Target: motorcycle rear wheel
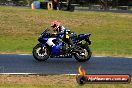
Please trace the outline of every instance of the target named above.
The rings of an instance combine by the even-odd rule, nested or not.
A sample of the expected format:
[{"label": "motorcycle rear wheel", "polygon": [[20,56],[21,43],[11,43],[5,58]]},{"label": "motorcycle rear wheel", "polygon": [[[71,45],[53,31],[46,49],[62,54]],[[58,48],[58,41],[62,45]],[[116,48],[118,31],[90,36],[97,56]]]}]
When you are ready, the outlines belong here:
[{"label": "motorcycle rear wheel", "polygon": [[32,54],[33,52],[33,57],[38,61],[46,61],[49,57],[49,56],[50,52],[49,54],[49,49],[46,47],[45,46],[42,52],[41,46],[42,45],[38,44],[33,48]]},{"label": "motorcycle rear wheel", "polygon": [[[76,52],[74,55],[75,59],[80,62],[84,62],[88,61],[91,57],[92,53],[87,43],[83,45],[79,48],[82,49],[86,52],[84,52],[85,55],[83,56],[81,56],[79,52]],[[88,55],[86,55],[86,54],[87,54]]]}]

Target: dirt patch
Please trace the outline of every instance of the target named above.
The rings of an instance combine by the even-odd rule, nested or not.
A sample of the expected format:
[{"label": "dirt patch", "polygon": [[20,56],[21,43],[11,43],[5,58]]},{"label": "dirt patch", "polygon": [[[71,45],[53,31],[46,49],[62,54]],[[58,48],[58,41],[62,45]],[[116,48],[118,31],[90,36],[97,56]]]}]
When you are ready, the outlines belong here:
[{"label": "dirt patch", "polygon": [[68,84],[72,85],[76,83],[76,76],[72,76],[60,75],[46,75],[48,76],[44,75],[46,76],[32,75],[1,75],[0,78],[0,83],[10,83],[25,84],[32,84],[30,83],[35,84],[44,84],[48,85],[51,84],[49,85],[54,84],[59,84],[57,83],[62,84]]}]

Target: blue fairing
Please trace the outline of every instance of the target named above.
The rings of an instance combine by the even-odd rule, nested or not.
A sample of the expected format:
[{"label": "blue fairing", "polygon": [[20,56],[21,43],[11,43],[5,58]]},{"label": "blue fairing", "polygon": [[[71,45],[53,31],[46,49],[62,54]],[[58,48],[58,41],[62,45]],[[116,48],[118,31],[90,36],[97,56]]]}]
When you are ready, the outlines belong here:
[{"label": "blue fairing", "polygon": [[39,37],[38,40],[40,43],[46,43],[46,41],[50,38],[47,38]]},{"label": "blue fairing", "polygon": [[62,42],[61,42],[55,46],[53,46],[51,51],[52,55],[55,55],[60,54],[60,46],[62,46]]},{"label": "blue fairing", "polygon": [[[64,51],[60,50],[60,46],[61,48],[64,42],[60,41],[59,40],[61,35],[61,37],[64,36],[60,34],[60,35],[54,38],[53,36],[54,39],[51,41],[54,42],[55,45],[53,46],[49,46],[47,42],[49,38],[52,38],[52,35],[50,35],[46,32],[49,30],[44,30],[46,31],[42,32],[38,39],[38,40],[42,46],[40,47],[43,48],[45,46],[47,46],[50,51],[50,54],[54,56],[55,55],[59,55],[63,53],[63,52]],[[77,43],[82,40],[87,40],[85,41],[89,42],[90,45],[90,42],[88,38],[91,34],[87,33],[89,34],[79,34],[79,35],[75,37],[71,37],[72,40],[74,44]],[[75,35],[74,33],[73,35]]]},{"label": "blue fairing", "polygon": [[[56,45],[51,47],[51,54],[54,55],[60,54],[60,52],[59,48],[62,44],[62,42],[61,42]],[[41,37],[39,37],[38,41],[42,44],[42,48],[44,45],[48,45],[46,43],[49,38]],[[60,39],[58,38],[54,39],[56,40]]]},{"label": "blue fairing", "polygon": [[87,33],[89,34],[80,34],[78,35],[78,39],[81,40],[91,35],[92,34]]},{"label": "blue fairing", "polygon": [[46,40],[46,41],[50,38],[39,38],[42,40]]}]

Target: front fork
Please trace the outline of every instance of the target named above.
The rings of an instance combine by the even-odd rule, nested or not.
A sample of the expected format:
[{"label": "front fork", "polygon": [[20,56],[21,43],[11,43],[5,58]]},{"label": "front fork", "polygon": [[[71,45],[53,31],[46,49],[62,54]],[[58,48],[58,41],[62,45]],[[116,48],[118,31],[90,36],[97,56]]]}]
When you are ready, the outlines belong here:
[{"label": "front fork", "polygon": [[52,50],[50,46],[48,46],[48,44],[39,43],[41,44],[41,48],[40,53],[45,53],[45,48],[47,48],[48,49],[50,54],[51,54],[51,50]]},{"label": "front fork", "polygon": [[40,43],[41,47],[40,53],[44,53],[45,52],[44,47],[45,49],[45,44]]}]

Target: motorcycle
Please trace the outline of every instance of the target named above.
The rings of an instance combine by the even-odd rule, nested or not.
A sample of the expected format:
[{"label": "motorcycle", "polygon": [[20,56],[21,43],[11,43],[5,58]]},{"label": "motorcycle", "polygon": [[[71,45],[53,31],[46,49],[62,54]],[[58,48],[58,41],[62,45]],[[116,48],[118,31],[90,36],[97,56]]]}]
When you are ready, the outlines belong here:
[{"label": "motorcycle", "polygon": [[[54,34],[51,34],[47,32],[50,30],[46,29],[41,33],[41,34],[38,39],[39,43],[34,47],[32,52],[35,59],[39,61],[45,61],[49,58],[72,58],[73,55],[77,61],[81,62],[85,62],[89,60],[92,54],[91,50],[90,50],[89,46],[91,43],[90,39],[89,38],[91,34],[90,33],[84,34],[80,34],[78,35],[73,32],[70,33],[70,37],[73,42],[73,43],[75,46],[73,50],[70,50],[70,46],[68,44],[61,40],[62,39],[58,36],[54,36]],[[85,42],[82,42],[83,41]]]}]

